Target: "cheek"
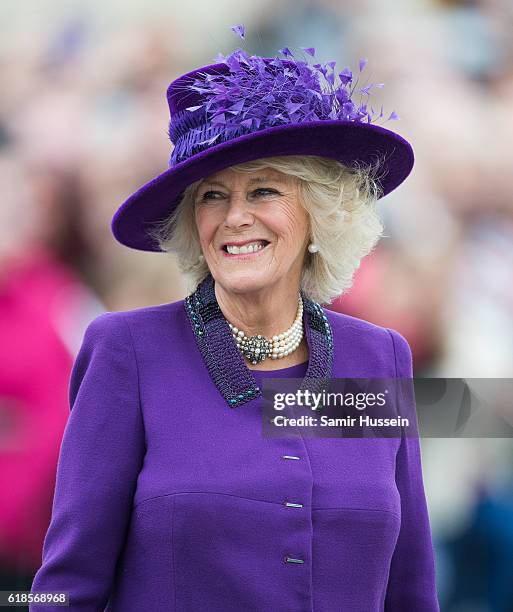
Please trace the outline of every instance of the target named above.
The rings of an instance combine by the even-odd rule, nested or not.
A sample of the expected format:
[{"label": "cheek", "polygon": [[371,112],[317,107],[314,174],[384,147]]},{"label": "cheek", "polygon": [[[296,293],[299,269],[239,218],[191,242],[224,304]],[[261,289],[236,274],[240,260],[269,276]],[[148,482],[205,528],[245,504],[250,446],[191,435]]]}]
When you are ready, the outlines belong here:
[{"label": "cheek", "polygon": [[308,227],[308,223],[306,213],[303,209],[296,204],[284,204],[280,209],[279,214],[274,214],[274,222],[277,232],[287,239],[296,243],[303,242]]},{"label": "cheek", "polygon": [[208,244],[212,240],[215,233],[215,227],[216,229],[215,221],[212,217],[212,215],[210,215],[204,211],[198,212],[197,211],[195,216],[196,227],[199,239],[202,244]]}]

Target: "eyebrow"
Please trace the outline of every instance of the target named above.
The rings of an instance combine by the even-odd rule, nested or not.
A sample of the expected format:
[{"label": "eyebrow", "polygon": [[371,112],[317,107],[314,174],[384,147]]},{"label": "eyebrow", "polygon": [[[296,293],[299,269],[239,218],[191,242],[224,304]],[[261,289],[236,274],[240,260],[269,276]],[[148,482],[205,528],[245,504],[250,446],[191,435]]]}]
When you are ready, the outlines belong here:
[{"label": "eyebrow", "polygon": [[[282,183],[286,182],[282,179],[278,178],[274,178],[270,176],[264,176],[260,177],[257,177],[250,180],[248,184],[255,184],[269,182]],[[214,180],[215,181],[206,181],[200,186],[202,187],[208,185],[218,185],[224,187],[226,187],[222,182]]]}]

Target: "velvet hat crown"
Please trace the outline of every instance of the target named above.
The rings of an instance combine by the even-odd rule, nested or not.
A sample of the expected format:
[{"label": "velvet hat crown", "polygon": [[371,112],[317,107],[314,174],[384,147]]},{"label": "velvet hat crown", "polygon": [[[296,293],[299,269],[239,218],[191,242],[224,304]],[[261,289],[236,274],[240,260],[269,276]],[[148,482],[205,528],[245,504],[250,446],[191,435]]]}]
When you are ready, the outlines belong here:
[{"label": "velvet hat crown", "polygon": [[[168,87],[167,98],[170,112],[169,137],[174,146],[168,169],[142,186],[121,205],[112,220],[112,232],[117,240],[128,247],[148,251],[161,251],[160,247],[148,232],[164,220],[176,209],[187,186],[220,170],[245,162],[271,156],[310,155],[332,158],[350,167],[379,167],[378,183],[383,197],[405,180],[413,168],[414,158],[410,144],[398,134],[374,123],[383,117],[383,106],[378,114],[368,103],[370,89],[384,84],[372,84],[356,89],[367,60],[360,60],[358,77],[356,82],[350,69],[346,68],[337,74],[334,62],[310,64],[306,59],[297,59],[288,48],[280,49],[283,58],[250,56],[240,48],[227,57],[219,56],[217,63],[198,68],[174,80]],[[315,57],[315,48],[303,48],[305,56]],[[244,38],[244,26],[233,26],[233,30]],[[355,93],[367,101],[356,105]],[[393,111],[387,120],[398,119]]]}]

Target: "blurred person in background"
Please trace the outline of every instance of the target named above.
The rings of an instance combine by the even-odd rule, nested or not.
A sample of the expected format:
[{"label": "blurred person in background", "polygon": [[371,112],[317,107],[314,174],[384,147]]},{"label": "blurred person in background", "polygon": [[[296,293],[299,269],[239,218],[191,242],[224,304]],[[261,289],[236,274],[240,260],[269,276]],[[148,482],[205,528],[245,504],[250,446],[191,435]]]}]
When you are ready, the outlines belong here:
[{"label": "blurred person in background", "polygon": [[[513,612],[513,479],[510,471],[509,475],[505,474],[500,479],[496,478],[491,482],[487,478],[476,479],[474,486],[474,499],[468,516],[450,536],[440,543],[447,558],[448,568],[452,579],[448,585],[444,600],[448,610],[486,610],[492,612]],[[504,457],[513,463],[513,453],[510,445],[509,454]]]},{"label": "blurred person in background", "polygon": [[33,575],[40,563],[41,547],[50,517],[51,501],[59,446],[68,413],[68,381],[72,366],[85,325],[103,309],[85,286],[81,272],[83,264],[80,236],[79,192],[73,178],[53,169],[17,158],[14,149],[5,147],[0,156],[0,183],[2,187],[2,203],[0,213],[0,589],[29,589]]}]

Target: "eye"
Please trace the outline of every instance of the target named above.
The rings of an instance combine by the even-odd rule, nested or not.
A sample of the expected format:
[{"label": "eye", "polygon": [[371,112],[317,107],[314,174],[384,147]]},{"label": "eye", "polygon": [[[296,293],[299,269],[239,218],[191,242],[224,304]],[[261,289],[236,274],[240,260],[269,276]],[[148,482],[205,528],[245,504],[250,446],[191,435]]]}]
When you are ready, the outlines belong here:
[{"label": "eye", "polygon": [[[263,197],[271,195],[280,195],[278,191],[272,188],[258,188],[252,191],[250,195],[254,195],[258,197]],[[224,197],[223,193],[216,191],[207,191],[201,196],[199,201],[203,202],[211,200],[218,200]]]},{"label": "eye", "polygon": [[279,192],[274,189],[270,188],[259,188],[255,190],[252,193],[266,196],[264,195],[280,195]]},{"label": "eye", "polygon": [[215,200],[220,198],[214,197],[215,196],[220,196],[224,195],[219,192],[215,191],[206,191],[200,198],[201,202],[209,200]]}]

